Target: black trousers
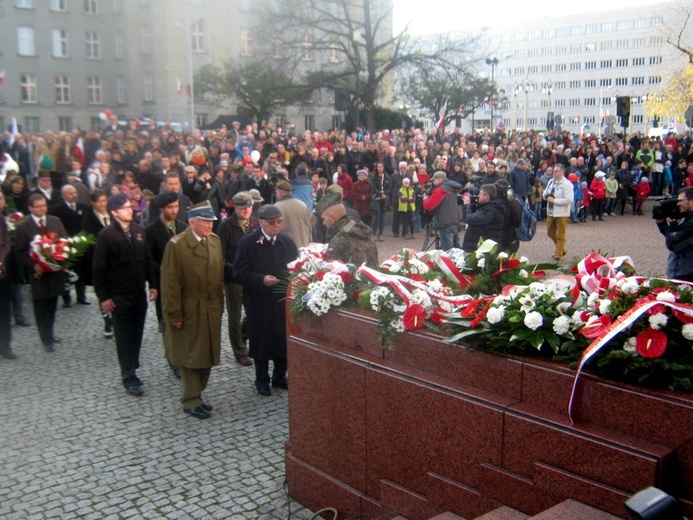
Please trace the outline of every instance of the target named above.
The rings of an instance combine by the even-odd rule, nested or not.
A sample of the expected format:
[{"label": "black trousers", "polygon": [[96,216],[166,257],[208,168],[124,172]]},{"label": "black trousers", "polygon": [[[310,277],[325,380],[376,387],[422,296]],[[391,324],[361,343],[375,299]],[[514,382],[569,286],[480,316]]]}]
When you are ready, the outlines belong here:
[{"label": "black trousers", "polygon": [[11,296],[12,286],[8,279],[0,282],[0,353],[6,353],[11,351]]},{"label": "black trousers", "polygon": [[269,360],[260,360],[254,359],[256,376],[255,382],[256,386],[267,385],[271,382],[277,382],[281,381],[285,378],[287,370],[287,358],[277,358],[272,360],[274,366],[271,380],[269,374]]},{"label": "black trousers", "polygon": [[53,345],[55,316],[58,302],[58,296],[42,299],[34,299],[33,304],[35,319],[41,340],[44,346]]},{"label": "black trousers", "polygon": [[141,384],[141,380],[136,376],[136,371],[139,367],[139,359],[147,310],[147,302],[139,303],[125,303],[118,301],[112,315],[114,332],[123,385],[126,387]]}]

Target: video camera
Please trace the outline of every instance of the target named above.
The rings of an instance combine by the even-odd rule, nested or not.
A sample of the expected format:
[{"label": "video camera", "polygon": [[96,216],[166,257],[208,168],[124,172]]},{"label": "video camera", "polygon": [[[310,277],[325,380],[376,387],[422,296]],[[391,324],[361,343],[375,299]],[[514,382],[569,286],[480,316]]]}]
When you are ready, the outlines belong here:
[{"label": "video camera", "polygon": [[656,198],[656,200],[659,204],[655,205],[652,209],[652,218],[656,220],[663,220],[667,218],[674,220],[682,219],[682,215],[680,212],[677,204],[679,200],[675,197]]}]

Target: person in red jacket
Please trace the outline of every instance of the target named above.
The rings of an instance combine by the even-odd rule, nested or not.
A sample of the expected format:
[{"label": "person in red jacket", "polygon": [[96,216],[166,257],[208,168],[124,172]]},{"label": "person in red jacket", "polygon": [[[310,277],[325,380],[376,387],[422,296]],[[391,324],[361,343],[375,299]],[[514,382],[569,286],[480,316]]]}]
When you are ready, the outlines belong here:
[{"label": "person in red jacket", "polygon": [[590,185],[590,190],[592,194],[590,205],[592,212],[592,219],[593,221],[597,219],[603,220],[603,216],[606,193],[606,186],[604,181],[605,173],[599,170],[595,175]]},{"label": "person in red jacket", "polygon": [[635,203],[634,211],[636,215],[643,215],[643,204],[647,198],[651,190],[649,181],[647,177],[642,177],[639,183],[636,188]]}]

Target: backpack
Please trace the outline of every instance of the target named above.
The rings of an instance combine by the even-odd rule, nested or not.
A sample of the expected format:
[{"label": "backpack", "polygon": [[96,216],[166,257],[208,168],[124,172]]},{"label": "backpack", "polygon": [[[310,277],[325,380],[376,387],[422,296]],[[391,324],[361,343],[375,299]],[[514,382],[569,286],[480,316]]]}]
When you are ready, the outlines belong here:
[{"label": "backpack", "polygon": [[537,221],[536,215],[529,205],[523,201],[520,201],[522,206],[522,214],[520,223],[515,231],[518,241],[531,241],[536,233]]}]

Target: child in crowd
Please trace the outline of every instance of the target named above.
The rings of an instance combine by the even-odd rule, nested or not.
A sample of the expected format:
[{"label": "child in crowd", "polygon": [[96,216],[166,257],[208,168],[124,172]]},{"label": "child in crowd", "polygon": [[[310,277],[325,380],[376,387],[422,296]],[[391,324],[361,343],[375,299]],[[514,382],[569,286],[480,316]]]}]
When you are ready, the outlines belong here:
[{"label": "child in crowd", "polygon": [[406,176],[402,181],[402,186],[399,191],[399,199],[398,210],[400,214],[400,220],[402,223],[402,237],[406,239],[414,239],[414,217],[413,215],[416,208],[415,201],[415,194],[414,190],[411,186],[411,180]]},{"label": "child in crowd", "polygon": [[617,192],[618,190],[618,182],[616,178],[616,172],[612,170],[609,174],[609,178],[605,180],[606,192],[606,199],[607,201],[605,210],[605,214],[612,216],[615,216],[615,211],[614,213]]},{"label": "child in crowd", "polygon": [[642,216],[643,214],[643,205],[649,194],[651,190],[648,178],[643,176],[640,181],[636,188],[634,214]]},{"label": "child in crowd", "polygon": [[581,184],[583,197],[581,203],[579,213],[579,222],[586,222],[587,211],[590,206],[592,193],[589,189],[586,181],[582,181]]}]

